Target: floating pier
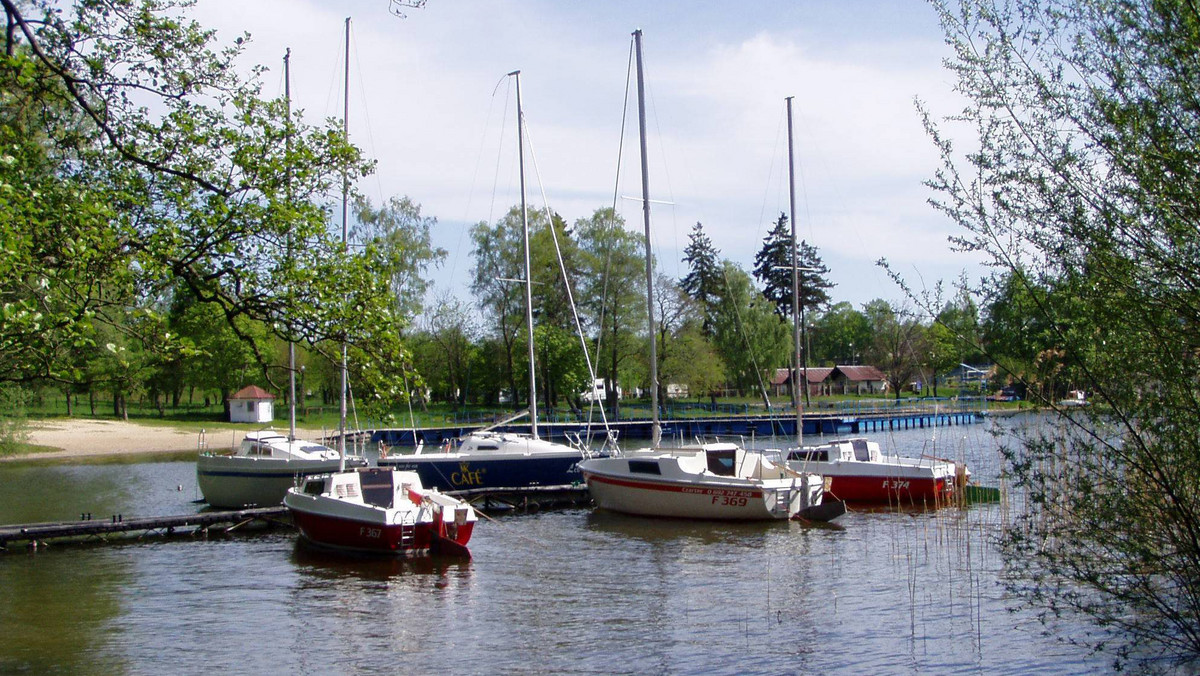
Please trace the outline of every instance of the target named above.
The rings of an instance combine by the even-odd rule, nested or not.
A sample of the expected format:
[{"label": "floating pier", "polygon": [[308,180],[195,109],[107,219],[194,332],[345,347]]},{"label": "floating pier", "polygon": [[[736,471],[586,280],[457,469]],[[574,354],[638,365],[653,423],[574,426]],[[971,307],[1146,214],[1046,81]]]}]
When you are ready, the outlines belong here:
[{"label": "floating pier", "polygon": [[[928,428],[978,423],[982,412],[974,410],[938,410],[930,406],[928,410],[903,409],[844,413],[806,413],[804,417],[804,435],[842,435],[893,430]],[[660,424],[663,438],[690,441],[698,437],[717,436],[766,437],[773,436],[795,436],[796,420],[794,415],[735,415],[662,419]],[[440,427],[371,429],[356,433],[358,441],[389,446],[412,447],[420,443],[426,446],[438,446],[476,430],[480,426],[463,424]],[[604,439],[604,427],[597,422],[541,422],[538,429],[542,437],[551,440],[569,439],[575,435]],[[651,438],[651,420],[636,419],[610,422],[609,427],[615,431],[621,440]],[[492,429],[508,432],[528,432],[528,423],[502,425]]]},{"label": "floating pier", "polygon": [[470,502],[475,508],[489,514],[508,513],[533,513],[542,509],[580,507],[592,505],[590,494],[586,485],[581,484],[558,486],[537,486],[518,489],[469,489],[445,492],[449,494]]},{"label": "floating pier", "polygon": [[86,518],[76,521],[0,526],[0,551],[9,549],[11,542],[25,542],[33,550],[52,540],[107,541],[111,536],[136,534],[140,537],[151,534],[169,536],[183,530],[193,533],[206,532],[213,527],[224,527],[222,532],[228,532],[254,522],[290,525],[290,521],[283,521],[287,516],[287,509],[281,505],[276,507],[256,508],[226,511],[208,511],[185,515],[150,517],[126,517],[120,514],[99,518]]}]

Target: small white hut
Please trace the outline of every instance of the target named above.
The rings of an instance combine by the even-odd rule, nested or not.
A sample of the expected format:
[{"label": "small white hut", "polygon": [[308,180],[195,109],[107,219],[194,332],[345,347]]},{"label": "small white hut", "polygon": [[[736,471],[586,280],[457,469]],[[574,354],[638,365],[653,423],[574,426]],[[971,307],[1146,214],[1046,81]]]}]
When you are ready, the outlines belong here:
[{"label": "small white hut", "polygon": [[242,422],[261,423],[273,421],[274,416],[273,409],[274,395],[255,385],[251,385],[240,389],[229,398],[230,422]]}]

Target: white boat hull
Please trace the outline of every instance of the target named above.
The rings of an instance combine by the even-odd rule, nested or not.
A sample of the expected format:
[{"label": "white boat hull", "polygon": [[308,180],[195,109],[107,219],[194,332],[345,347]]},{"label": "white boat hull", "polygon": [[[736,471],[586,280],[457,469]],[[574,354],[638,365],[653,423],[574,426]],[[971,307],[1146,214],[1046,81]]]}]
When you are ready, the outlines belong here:
[{"label": "white boat hull", "polygon": [[580,467],[593,499],[600,508],[623,513],[646,516],[718,520],[778,520],[796,518],[808,509],[821,503],[824,486],[823,479],[817,475],[796,473],[765,463],[755,454],[747,454],[739,448],[738,452],[767,468],[766,472],[779,478],[757,478],[752,471],[747,476],[721,476],[705,469],[704,451],[593,459],[581,463]]},{"label": "white boat hull", "polygon": [[339,460],[290,460],[234,456],[202,455],[197,460],[197,480],[204,499],[212,507],[234,509],[251,506],[275,506],[281,504],[287,491],[299,483],[305,476],[339,471]]},{"label": "white boat hull", "polygon": [[671,482],[633,481],[590,473],[588,480],[590,493],[599,508],[636,515],[719,520],[767,520],[792,518],[815,500],[819,504],[823,485],[818,484],[814,490],[806,495],[804,486],[769,488],[749,488],[738,486],[700,485],[683,485]]}]

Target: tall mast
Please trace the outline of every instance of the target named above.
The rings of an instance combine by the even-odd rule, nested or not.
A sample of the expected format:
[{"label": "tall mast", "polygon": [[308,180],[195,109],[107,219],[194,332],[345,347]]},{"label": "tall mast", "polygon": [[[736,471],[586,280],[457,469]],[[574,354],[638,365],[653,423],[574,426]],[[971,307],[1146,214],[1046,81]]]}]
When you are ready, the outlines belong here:
[{"label": "tall mast", "polygon": [[801,370],[801,339],[800,332],[799,265],[796,233],[797,229],[796,220],[793,141],[792,96],[787,99],[789,186],[791,233],[792,309],[794,346],[793,357],[793,403],[796,413],[796,425],[797,447],[803,447],[803,410],[800,398],[800,388],[802,385],[807,393],[807,373],[806,362],[803,374]]},{"label": "tall mast", "polygon": [[[340,471],[345,471],[347,406],[348,376],[348,356],[346,343],[343,339],[342,350],[342,358],[340,370],[340,408],[338,449],[340,458]],[[343,129],[344,138],[348,141],[349,63],[350,53],[350,39],[351,17],[346,17],[345,22],[345,49]],[[342,203],[342,233],[343,253],[345,253],[348,240],[348,199],[349,177],[347,170],[343,176]]]},{"label": "tall mast", "polygon": [[[296,411],[295,354],[295,346],[289,319],[288,326],[289,384],[289,441],[294,441],[296,437],[295,430]],[[289,169],[287,186],[289,200],[291,196],[290,188],[291,111],[290,104],[290,48],[287,48],[284,59],[286,120],[285,149],[285,161]],[[292,255],[292,241],[290,228],[287,243],[289,261]],[[289,295],[292,288],[289,284]]]},{"label": "tall mast", "polygon": [[533,438],[538,438],[537,394],[536,390],[535,367],[534,329],[532,315],[532,290],[528,217],[527,213],[526,184],[524,166],[524,150],[523,133],[524,125],[520,83],[520,71],[516,70],[508,74],[516,79],[516,95],[518,135],[521,205],[524,258],[525,305],[527,329],[529,372],[529,394],[528,409],[531,422],[531,433]]},{"label": "tall mast", "polygon": [[657,447],[661,440],[661,430],[658,407],[658,382],[656,348],[656,331],[653,296],[653,263],[651,247],[651,231],[650,219],[651,211],[649,195],[648,162],[642,48],[642,33],[640,29],[633,31],[636,49],[638,101],[639,107],[639,122],[645,243],[648,327],[649,331],[650,381],[652,420],[652,446]]}]

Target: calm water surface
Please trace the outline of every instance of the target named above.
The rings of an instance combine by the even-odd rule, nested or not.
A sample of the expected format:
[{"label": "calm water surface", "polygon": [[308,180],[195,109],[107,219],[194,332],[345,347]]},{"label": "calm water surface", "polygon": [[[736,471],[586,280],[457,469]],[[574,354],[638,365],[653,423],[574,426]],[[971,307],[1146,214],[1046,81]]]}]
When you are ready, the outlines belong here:
[{"label": "calm water surface", "polygon": [[[290,530],[201,540],[154,539],[111,546],[61,546],[0,556],[0,673],[600,673],[839,673],[894,674],[1094,673],[1108,670],[1106,661],[1047,636],[1031,611],[1017,610],[999,582],[1010,570],[993,543],[1009,513],[1008,504],[917,514],[851,512],[839,520],[839,528],[807,528],[795,523],[741,524],[662,522],[577,509],[480,521],[471,544],[474,560],[460,564],[342,558],[308,550]],[[0,464],[0,523],[77,519],[80,513],[140,515],[181,514],[198,510],[193,461],[108,465],[42,466]],[[983,482],[996,486],[999,459],[985,424],[873,435],[892,451],[966,459]],[[1081,635],[1087,627],[1067,622],[1050,628],[1063,635]]]}]

